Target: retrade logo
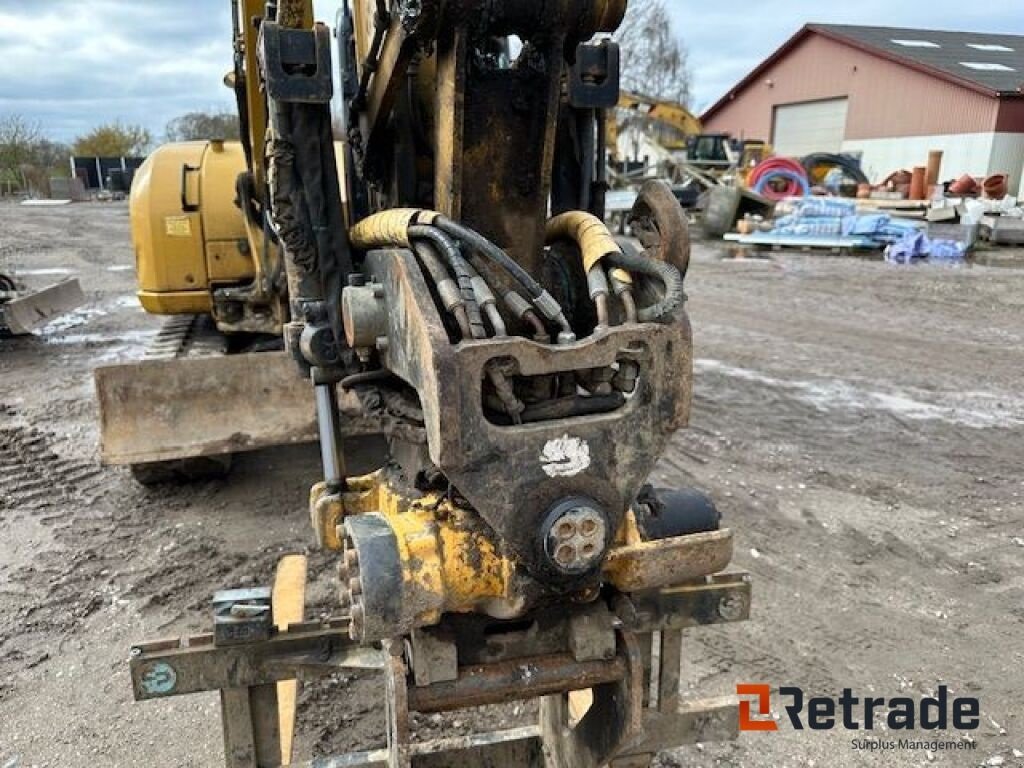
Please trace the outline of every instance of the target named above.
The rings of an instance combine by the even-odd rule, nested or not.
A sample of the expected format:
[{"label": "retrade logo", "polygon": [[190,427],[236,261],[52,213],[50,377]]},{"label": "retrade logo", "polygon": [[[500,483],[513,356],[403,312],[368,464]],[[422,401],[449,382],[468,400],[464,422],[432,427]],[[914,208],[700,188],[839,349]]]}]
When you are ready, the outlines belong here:
[{"label": "retrade logo", "polygon": [[[739,703],[739,731],[775,731],[779,728],[770,715],[770,686],[766,684],[737,684],[736,689],[737,696],[754,697],[754,699],[742,698]],[[757,714],[768,719],[754,719],[751,712],[752,704],[756,701],[757,707]]]},{"label": "retrade logo", "polygon": [[[778,689],[783,711],[794,730],[831,730],[838,728],[850,731],[873,730],[879,726],[889,731],[938,730],[976,730],[980,724],[980,703],[977,698],[951,696],[947,686],[939,685],[935,695],[913,699],[909,697],[859,697],[849,688],[844,688],[838,697],[824,696],[807,697],[801,688],[786,685]],[[744,731],[778,731],[771,709],[771,687],[767,684],[737,684],[736,692],[739,697],[739,730]]]}]

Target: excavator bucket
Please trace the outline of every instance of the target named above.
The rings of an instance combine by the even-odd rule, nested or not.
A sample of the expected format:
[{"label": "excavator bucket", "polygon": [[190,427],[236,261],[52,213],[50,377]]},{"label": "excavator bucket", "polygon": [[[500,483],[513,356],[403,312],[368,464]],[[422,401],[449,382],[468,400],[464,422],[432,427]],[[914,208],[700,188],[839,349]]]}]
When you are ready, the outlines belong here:
[{"label": "excavator bucket", "polygon": [[284,352],[255,353],[209,357],[144,361],[98,368],[95,373],[100,419],[102,462],[109,465],[141,465],[202,457],[216,457],[273,446],[315,442],[318,438],[313,386],[299,376],[294,361]]},{"label": "excavator bucket", "polygon": [[72,279],[53,285],[41,290],[23,295],[17,295],[8,301],[0,303],[0,327],[13,335],[28,335],[57,317],[71,311],[84,304],[85,298],[78,280]]}]

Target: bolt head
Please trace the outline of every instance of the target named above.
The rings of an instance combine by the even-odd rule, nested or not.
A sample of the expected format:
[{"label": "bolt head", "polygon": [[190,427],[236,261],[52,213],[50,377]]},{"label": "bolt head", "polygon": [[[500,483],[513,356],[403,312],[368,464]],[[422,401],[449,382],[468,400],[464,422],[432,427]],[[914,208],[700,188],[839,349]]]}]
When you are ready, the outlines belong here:
[{"label": "bolt head", "polygon": [[725,621],[738,621],[743,615],[746,605],[746,601],[741,595],[733,594],[721,598],[718,605],[718,613]]}]

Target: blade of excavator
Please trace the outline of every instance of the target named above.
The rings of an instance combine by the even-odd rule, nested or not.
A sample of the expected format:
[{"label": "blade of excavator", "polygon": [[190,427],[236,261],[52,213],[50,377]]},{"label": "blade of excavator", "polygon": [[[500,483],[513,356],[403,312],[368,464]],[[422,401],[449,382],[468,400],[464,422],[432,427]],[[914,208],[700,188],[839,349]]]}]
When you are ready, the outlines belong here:
[{"label": "blade of excavator", "polygon": [[71,279],[14,299],[0,307],[3,316],[2,320],[9,333],[16,335],[24,335],[29,334],[61,315],[71,311],[85,303],[85,297],[77,279]]},{"label": "blade of excavator", "polygon": [[[101,460],[110,465],[133,465],[230,454],[274,446],[316,442],[318,437],[314,395],[311,383],[300,376],[292,359],[284,352],[262,352],[248,354],[146,361],[98,368],[95,373],[100,422]],[[358,408],[350,401],[342,400],[343,418]]]}]

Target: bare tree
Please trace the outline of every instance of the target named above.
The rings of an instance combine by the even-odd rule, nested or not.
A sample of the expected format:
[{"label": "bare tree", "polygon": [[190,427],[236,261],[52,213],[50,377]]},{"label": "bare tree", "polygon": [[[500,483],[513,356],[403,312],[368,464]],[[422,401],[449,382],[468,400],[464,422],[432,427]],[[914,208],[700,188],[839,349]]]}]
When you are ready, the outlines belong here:
[{"label": "bare tree", "polygon": [[170,121],[166,128],[166,140],[173,142],[199,140],[238,140],[240,133],[238,114],[224,110],[205,112],[197,111],[182,115]]},{"label": "bare tree", "polygon": [[15,114],[0,116],[0,183],[7,192],[27,186],[23,168],[31,164],[33,157],[33,149],[42,139],[40,125]]},{"label": "bare tree", "polygon": [[71,153],[70,147],[64,144],[46,139],[41,139],[32,145],[30,159],[22,168],[22,174],[27,183],[29,193],[49,197],[51,192],[50,179],[55,176],[64,177],[69,176],[69,160]]},{"label": "bare tree", "polygon": [[622,48],[622,84],[624,89],[658,99],[672,101],[688,106],[691,98],[692,77],[688,61],[688,52],[684,42],[676,33],[665,0],[631,0],[623,23],[615,36]]}]

